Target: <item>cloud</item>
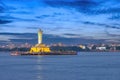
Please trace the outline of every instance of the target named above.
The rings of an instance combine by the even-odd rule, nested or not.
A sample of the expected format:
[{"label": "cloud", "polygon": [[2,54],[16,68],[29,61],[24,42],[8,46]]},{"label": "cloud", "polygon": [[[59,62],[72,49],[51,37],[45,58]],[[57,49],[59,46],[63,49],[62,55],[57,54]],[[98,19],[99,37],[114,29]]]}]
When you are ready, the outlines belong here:
[{"label": "cloud", "polygon": [[91,0],[69,0],[71,1],[67,0],[56,0],[58,1],[54,0],[44,0],[45,3],[50,6],[55,7],[59,7],[57,8],[62,7],[66,8],[69,7],[74,8],[81,12],[87,13],[87,12],[91,11],[91,8],[99,6],[100,3],[95,2],[97,1]]},{"label": "cloud", "polygon": [[112,20],[120,20],[120,14],[116,14],[118,15],[114,15],[108,19]]},{"label": "cloud", "polygon": [[42,15],[40,16],[36,16],[36,18],[41,19],[49,17],[51,17],[51,15]]},{"label": "cloud", "polygon": [[87,21],[83,21],[82,23],[84,24],[91,25],[103,26],[107,28],[109,28],[120,29],[120,27],[118,26],[105,24],[103,23],[99,23]]},{"label": "cloud", "polygon": [[[102,40],[98,39],[100,40],[95,39],[91,39],[79,38],[69,38],[58,36],[57,36],[50,34],[43,34],[43,43],[48,44],[58,43],[61,42],[65,44],[70,44],[68,45],[72,44],[76,44],[85,43],[83,44],[92,43],[100,43],[105,41],[106,40]],[[0,37],[1,35],[4,39],[4,43],[5,42],[20,43],[26,43],[27,42],[32,44],[36,44],[37,42],[37,34],[33,33],[0,33]],[[1,41],[3,41],[3,39],[0,39],[0,40]],[[67,34],[70,35],[72,34]],[[2,43],[0,42],[0,44]]]},{"label": "cloud", "polygon": [[5,8],[2,6],[4,5],[1,0],[0,1],[0,13],[3,13]]},{"label": "cloud", "polygon": [[120,24],[118,23],[113,23],[113,25],[118,26],[120,26]]},{"label": "cloud", "polygon": [[79,34],[75,34],[67,33],[62,34],[64,35],[73,36],[77,36]]},{"label": "cloud", "polygon": [[[27,22],[31,21],[29,22],[34,21],[38,21],[35,19],[31,18],[21,17],[20,13],[21,14],[28,14],[31,12],[25,11],[17,11],[17,7],[10,5],[5,4],[5,1],[4,0],[0,0],[0,14],[1,12],[0,17],[0,24],[6,24],[19,21],[27,21]],[[13,14],[15,14],[17,13],[20,15],[17,16]]]},{"label": "cloud", "polygon": [[[3,2],[1,3],[0,1],[0,24],[4,26],[2,26],[3,30],[0,31],[5,32],[13,32],[14,30],[17,32],[29,32],[34,31],[40,27],[36,27],[38,26],[42,26],[43,30],[44,30],[50,34],[63,35],[58,37],[51,35],[49,35],[51,36],[43,39],[48,39],[49,37],[52,43],[54,40],[50,38],[54,38],[56,39],[55,42],[58,42],[62,40],[66,42],[67,41],[63,39],[70,38],[66,40],[74,39],[80,40],[78,39],[82,38],[80,39],[86,39],[86,41],[89,39],[94,41],[96,39],[106,39],[109,37],[110,39],[114,36],[118,37],[118,35],[115,35],[120,33],[115,31],[120,29],[119,21],[120,19],[119,13],[120,15],[120,9],[119,0],[74,0],[37,0],[33,1],[19,0],[20,1],[14,0],[2,0]],[[21,35],[25,35],[26,37],[26,34],[17,34],[17,35],[12,34],[10,34],[15,36],[13,38],[8,39],[11,40],[17,40],[21,38],[22,38],[23,40],[27,38]],[[111,29],[109,35],[107,32],[105,35],[105,31],[103,31],[107,28],[107,29]],[[8,28],[9,25],[9,29],[6,30],[6,26]],[[26,39],[29,40],[31,36],[30,37]],[[15,35],[16,36],[18,37],[16,39]],[[102,37],[105,36],[106,36],[106,38]],[[13,30],[13,26],[15,26],[14,28]],[[73,31],[73,33],[70,32]],[[10,23],[12,24],[7,24]],[[4,5],[3,3],[4,1]]]},{"label": "cloud", "polygon": [[4,9],[1,5],[0,8],[0,13],[4,12]]},{"label": "cloud", "polygon": [[4,20],[0,19],[0,24],[5,24],[13,22],[10,20]]},{"label": "cloud", "polygon": [[11,23],[13,21],[6,19],[3,18],[6,16],[2,17],[1,15],[5,12],[6,8],[5,9],[5,4],[0,0],[0,20],[0,24],[4,24]]},{"label": "cloud", "polygon": [[[95,32],[97,32],[98,33],[98,35],[92,37],[94,37],[94,39],[97,39],[97,36],[99,39],[106,39],[106,41],[110,39],[111,40],[112,39],[113,41],[115,41],[115,42],[117,41],[120,40],[119,37],[120,37],[120,33],[119,30],[120,30],[120,24],[117,24],[117,23],[116,24],[100,23],[101,22],[81,21],[81,23],[85,24],[86,27],[88,25],[89,26],[90,25],[90,26],[96,26],[93,28],[97,30],[93,32],[93,34],[97,34]],[[100,33],[98,29],[100,28],[101,29],[103,30]],[[102,37],[100,38],[100,34]],[[90,31],[92,31],[92,29]],[[102,32],[103,32],[103,35]],[[88,32],[90,32],[88,31]],[[92,28],[92,27],[91,27]],[[87,33],[86,33],[87,34]],[[91,33],[92,34],[92,33]],[[92,35],[91,36],[92,36]]]},{"label": "cloud", "polygon": [[105,31],[105,32],[107,35],[108,36],[115,37],[119,39],[120,41],[119,35],[120,37],[120,34],[114,34],[108,31],[110,30],[106,28]]},{"label": "cloud", "polygon": [[[33,33],[0,33],[0,37],[2,37],[2,38],[0,38],[0,41],[5,41],[5,42],[13,42],[13,43],[16,43],[17,42],[17,43],[22,43],[26,41],[26,42],[32,39],[34,39],[34,38],[36,39],[35,37],[37,37],[37,36],[35,36],[36,34],[33,34]],[[34,37],[33,37],[34,36]],[[21,41],[20,40],[21,40]],[[15,41],[15,42],[14,42]],[[19,42],[18,42],[19,41]]]},{"label": "cloud", "polygon": [[[88,15],[92,15],[105,14],[120,14],[120,10],[119,6],[120,8],[119,1],[120,0],[108,0],[110,1],[104,0],[56,0],[58,1],[54,0],[44,0],[44,2],[48,5],[54,7],[56,7],[61,8],[59,7],[66,8],[73,8],[77,10],[78,12],[83,13]],[[115,5],[117,6],[114,6]]]},{"label": "cloud", "polygon": [[97,12],[100,14],[119,14],[120,12],[120,8],[118,7],[114,7],[116,8],[111,8],[103,9]]},{"label": "cloud", "polygon": [[62,12],[54,12],[51,14],[45,14],[38,16],[36,16],[36,18],[41,19],[47,18],[51,18],[61,16],[66,14]]},{"label": "cloud", "polygon": [[4,24],[13,22],[22,21],[30,22],[33,21],[37,21],[37,19],[28,18],[26,19],[27,18],[22,18],[10,16],[9,15],[7,16],[0,16],[0,24]]},{"label": "cloud", "polygon": [[44,0],[45,3],[51,6],[59,7],[63,6],[61,7],[69,6],[79,8],[88,8],[92,6],[96,6],[97,4],[95,1],[91,0],[70,0],[72,1],[68,0],[56,0],[58,1],[52,0]]},{"label": "cloud", "polygon": [[12,20],[17,21],[26,21],[28,22],[31,21],[29,22],[34,21],[38,21],[35,19],[29,18],[25,18],[13,17],[8,17]]},{"label": "cloud", "polygon": [[40,28],[36,27],[26,27],[26,29],[36,29],[34,30],[38,29],[37,30]]},{"label": "cloud", "polygon": [[7,11],[16,9],[16,8],[9,6],[6,5],[4,1],[5,0],[0,0],[0,13],[5,13]]}]

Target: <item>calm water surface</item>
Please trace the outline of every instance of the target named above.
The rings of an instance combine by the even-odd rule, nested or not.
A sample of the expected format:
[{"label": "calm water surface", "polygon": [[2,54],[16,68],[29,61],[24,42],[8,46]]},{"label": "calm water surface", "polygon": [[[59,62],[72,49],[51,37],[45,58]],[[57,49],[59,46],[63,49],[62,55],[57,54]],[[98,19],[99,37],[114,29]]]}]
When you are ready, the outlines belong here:
[{"label": "calm water surface", "polygon": [[57,57],[57,55],[51,56],[53,55],[47,56],[10,56],[10,53],[1,52],[0,55],[0,80],[120,80],[120,54],[119,52],[115,53],[109,52],[103,53],[91,52],[87,53],[85,52],[81,52],[77,55],[61,55],[63,56],[58,55]]}]

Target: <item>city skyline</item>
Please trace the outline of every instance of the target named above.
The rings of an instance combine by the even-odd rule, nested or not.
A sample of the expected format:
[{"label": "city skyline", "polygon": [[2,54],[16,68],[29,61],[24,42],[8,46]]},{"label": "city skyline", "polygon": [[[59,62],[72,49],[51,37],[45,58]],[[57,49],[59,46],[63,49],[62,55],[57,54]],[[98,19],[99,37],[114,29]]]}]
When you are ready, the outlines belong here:
[{"label": "city skyline", "polygon": [[0,41],[4,43],[5,42],[9,42],[16,41],[20,42],[20,40],[30,41],[30,39],[32,43],[36,38],[36,34],[39,28],[41,28],[42,29],[45,36],[44,37],[46,44],[49,39],[48,43],[53,42],[60,42],[68,43],[68,41],[70,41],[69,43],[100,43],[115,42],[120,43],[120,34],[119,29],[120,31],[120,22],[119,24],[120,18],[120,0],[110,0],[108,1],[102,0],[55,0],[8,0],[0,0]]}]

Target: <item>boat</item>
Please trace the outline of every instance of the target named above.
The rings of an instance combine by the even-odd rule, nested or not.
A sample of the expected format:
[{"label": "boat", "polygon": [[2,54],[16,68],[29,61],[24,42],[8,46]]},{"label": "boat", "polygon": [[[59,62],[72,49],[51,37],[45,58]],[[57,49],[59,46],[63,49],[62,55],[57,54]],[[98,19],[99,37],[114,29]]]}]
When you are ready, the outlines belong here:
[{"label": "boat", "polygon": [[16,52],[11,52],[11,55],[14,56],[21,55],[19,53],[15,51]]},{"label": "boat", "polygon": [[48,52],[36,52],[38,53],[33,52],[33,53],[28,52],[24,52],[18,51],[20,52],[13,52],[12,54],[13,56],[20,55],[77,55],[77,52],[73,51],[60,51],[62,52],[58,51]]}]

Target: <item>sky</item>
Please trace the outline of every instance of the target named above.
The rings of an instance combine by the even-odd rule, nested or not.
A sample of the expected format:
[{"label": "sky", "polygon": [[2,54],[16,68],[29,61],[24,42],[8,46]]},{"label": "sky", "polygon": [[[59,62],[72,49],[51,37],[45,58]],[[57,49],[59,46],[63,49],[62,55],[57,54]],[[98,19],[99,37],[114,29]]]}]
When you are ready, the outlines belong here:
[{"label": "sky", "polygon": [[45,43],[57,42],[70,43],[97,43],[120,43],[120,0],[0,0],[0,43],[13,42],[17,42],[24,41],[29,42],[31,39],[32,43],[37,37],[35,34],[37,33],[38,29],[42,29],[44,33],[44,37]]}]

